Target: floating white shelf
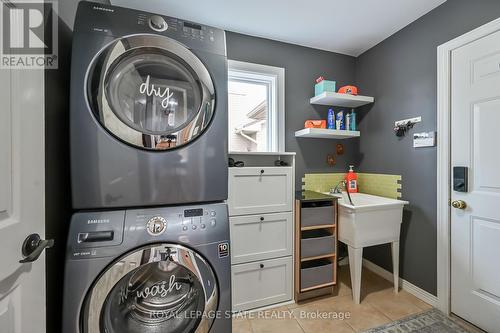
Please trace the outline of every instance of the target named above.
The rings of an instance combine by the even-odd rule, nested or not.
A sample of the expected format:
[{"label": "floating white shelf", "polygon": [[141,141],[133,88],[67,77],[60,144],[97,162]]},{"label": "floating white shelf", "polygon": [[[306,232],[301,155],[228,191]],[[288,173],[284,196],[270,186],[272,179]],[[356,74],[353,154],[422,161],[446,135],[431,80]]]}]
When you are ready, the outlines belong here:
[{"label": "floating white shelf", "polygon": [[229,151],[228,154],[231,155],[252,155],[271,156],[293,156],[297,154],[294,152],[247,152],[233,151]]},{"label": "floating white shelf", "polygon": [[311,128],[307,128],[295,132],[295,137],[304,138],[312,138],[335,139],[347,139],[361,136],[359,131],[335,130],[329,129]]},{"label": "floating white shelf", "polygon": [[332,92],[323,92],[323,93],[310,99],[310,104],[323,105],[343,107],[356,108],[364,105],[369,104],[374,102],[374,97],[355,95],[343,94]]}]

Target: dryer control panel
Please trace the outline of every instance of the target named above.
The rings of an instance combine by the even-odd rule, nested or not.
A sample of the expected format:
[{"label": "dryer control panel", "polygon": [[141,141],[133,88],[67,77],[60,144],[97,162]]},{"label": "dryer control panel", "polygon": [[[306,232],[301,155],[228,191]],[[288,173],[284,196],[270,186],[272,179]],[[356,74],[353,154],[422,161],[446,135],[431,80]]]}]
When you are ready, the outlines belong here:
[{"label": "dryer control panel", "polygon": [[226,56],[225,37],[225,32],[220,29],[164,15],[145,12],[127,8],[84,1],[80,1],[78,9],[78,15],[75,22],[74,32],[89,32],[103,34],[118,37],[141,33],[148,34],[154,33],[170,37],[184,44],[189,48],[202,50]]}]

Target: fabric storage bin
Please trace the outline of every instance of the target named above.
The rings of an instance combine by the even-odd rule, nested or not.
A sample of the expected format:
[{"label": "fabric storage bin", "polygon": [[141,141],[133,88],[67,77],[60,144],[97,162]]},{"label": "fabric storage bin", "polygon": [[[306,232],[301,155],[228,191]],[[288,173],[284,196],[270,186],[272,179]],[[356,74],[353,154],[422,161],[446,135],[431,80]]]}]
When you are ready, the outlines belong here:
[{"label": "fabric storage bin", "polygon": [[300,274],[300,284],[301,290],[325,284],[334,282],[333,269],[333,263],[327,260],[317,260],[303,263],[301,267]]},{"label": "fabric storage bin", "polygon": [[319,95],[324,92],[336,92],[336,81],[335,81],[324,80],[316,84],[315,85],[315,96]]},{"label": "fabric storage bin", "polygon": [[321,202],[303,203],[301,210],[301,227],[306,227],[322,225],[330,225],[334,224],[334,211],[333,202],[327,201]]},{"label": "fabric storage bin", "polygon": [[301,258],[307,258],[331,254],[335,253],[335,236],[329,233],[325,230],[311,230],[302,232],[301,247],[300,246],[301,255],[300,253]]}]

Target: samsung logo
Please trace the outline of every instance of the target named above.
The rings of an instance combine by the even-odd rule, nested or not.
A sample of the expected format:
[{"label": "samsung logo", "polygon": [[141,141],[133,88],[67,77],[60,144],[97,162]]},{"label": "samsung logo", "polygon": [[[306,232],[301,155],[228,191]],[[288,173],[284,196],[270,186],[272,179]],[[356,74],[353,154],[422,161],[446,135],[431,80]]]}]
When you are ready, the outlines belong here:
[{"label": "samsung logo", "polygon": [[94,6],[93,8],[94,10],[98,10],[108,12],[114,12],[114,9],[102,7]]},{"label": "samsung logo", "polygon": [[91,219],[86,222],[89,224],[103,224],[110,223],[110,220],[108,219]]}]

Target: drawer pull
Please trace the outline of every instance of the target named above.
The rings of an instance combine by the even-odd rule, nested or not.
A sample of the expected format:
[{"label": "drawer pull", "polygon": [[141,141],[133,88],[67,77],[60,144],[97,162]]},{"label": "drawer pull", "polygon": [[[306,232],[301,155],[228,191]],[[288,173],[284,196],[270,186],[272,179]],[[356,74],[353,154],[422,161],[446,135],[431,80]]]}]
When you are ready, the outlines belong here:
[{"label": "drawer pull", "polygon": [[260,220],[261,222],[264,221],[264,217],[260,217]]},{"label": "drawer pull", "polygon": [[261,270],[262,269],[264,268],[264,264],[261,263],[260,266]]},{"label": "drawer pull", "polygon": [[261,168],[260,173],[263,174],[264,172],[263,168],[262,170]]}]

